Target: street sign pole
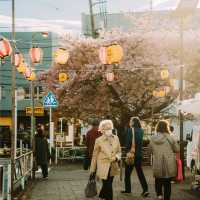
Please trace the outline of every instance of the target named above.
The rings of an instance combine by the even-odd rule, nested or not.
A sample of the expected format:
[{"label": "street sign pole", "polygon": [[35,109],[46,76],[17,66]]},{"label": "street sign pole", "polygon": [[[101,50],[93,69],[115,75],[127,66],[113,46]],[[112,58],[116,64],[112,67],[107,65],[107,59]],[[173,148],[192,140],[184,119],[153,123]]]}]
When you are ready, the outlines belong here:
[{"label": "street sign pole", "polygon": [[[58,105],[58,101],[57,103],[56,96],[51,92],[49,92],[43,99],[43,105],[45,108],[49,108],[49,125],[50,143],[49,141],[50,145],[50,153],[52,153],[52,149],[54,146],[54,123],[52,121],[52,108],[56,108]],[[50,162],[51,164],[51,161]]]}]

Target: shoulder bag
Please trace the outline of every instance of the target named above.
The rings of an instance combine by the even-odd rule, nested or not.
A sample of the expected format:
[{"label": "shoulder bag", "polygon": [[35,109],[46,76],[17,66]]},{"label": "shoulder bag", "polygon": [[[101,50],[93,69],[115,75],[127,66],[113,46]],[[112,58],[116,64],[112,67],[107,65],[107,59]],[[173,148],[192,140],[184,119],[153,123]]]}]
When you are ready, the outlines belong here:
[{"label": "shoulder bag", "polygon": [[131,150],[126,154],[125,163],[128,165],[133,165],[134,164],[135,152],[135,132],[133,127],[132,130],[132,143]]}]

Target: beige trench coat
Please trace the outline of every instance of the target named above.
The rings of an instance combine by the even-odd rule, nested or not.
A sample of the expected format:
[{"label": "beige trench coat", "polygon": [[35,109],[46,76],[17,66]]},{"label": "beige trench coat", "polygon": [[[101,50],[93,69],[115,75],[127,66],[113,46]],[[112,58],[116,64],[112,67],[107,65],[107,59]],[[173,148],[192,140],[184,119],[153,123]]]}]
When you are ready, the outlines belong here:
[{"label": "beige trench coat", "polygon": [[109,171],[110,168],[110,176],[114,176],[119,174],[120,170],[118,164],[118,162],[116,162],[116,158],[122,157],[121,156],[121,149],[119,140],[117,136],[115,135],[108,137],[104,135],[103,135],[97,139],[95,143],[92,159],[91,164],[90,171],[91,173],[96,171],[96,175],[101,179],[107,179]]}]

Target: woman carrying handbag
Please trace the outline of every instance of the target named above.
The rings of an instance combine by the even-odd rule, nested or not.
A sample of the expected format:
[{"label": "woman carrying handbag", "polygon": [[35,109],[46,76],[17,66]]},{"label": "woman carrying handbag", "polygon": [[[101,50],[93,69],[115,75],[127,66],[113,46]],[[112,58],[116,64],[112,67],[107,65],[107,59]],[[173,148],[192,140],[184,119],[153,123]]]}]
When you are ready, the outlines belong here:
[{"label": "woman carrying handbag", "polygon": [[170,135],[169,124],[166,120],[162,120],[160,121],[159,121],[156,127],[156,134],[151,138],[150,145],[151,150],[153,154],[153,172],[155,179],[155,188],[157,195],[158,199],[163,199],[163,195],[162,197],[163,191],[162,191],[164,188],[164,200],[170,200],[171,196],[171,182],[172,178],[176,177],[177,172],[176,159],[175,153],[179,153],[179,147],[176,141],[172,135]]},{"label": "woman carrying handbag", "polygon": [[135,166],[137,174],[138,177],[143,190],[141,196],[145,197],[149,196],[148,187],[145,176],[144,175],[142,167],[142,152],[143,138],[144,132],[141,126],[141,125],[140,121],[138,117],[132,117],[130,120],[130,127],[127,132],[126,139],[126,151],[127,153],[125,163],[125,190],[120,192],[123,193],[131,193],[131,175],[134,168]]},{"label": "woman carrying handbag", "polygon": [[94,177],[95,175],[101,179],[102,179],[102,187],[99,196],[100,199],[109,200],[113,200],[113,189],[112,185],[114,177],[114,176],[119,175],[120,169],[118,163],[118,162],[121,158],[121,149],[119,140],[117,136],[113,134],[113,124],[111,120],[102,120],[99,126],[99,131],[103,134],[96,140],[95,144],[91,163],[90,172],[90,177]]}]

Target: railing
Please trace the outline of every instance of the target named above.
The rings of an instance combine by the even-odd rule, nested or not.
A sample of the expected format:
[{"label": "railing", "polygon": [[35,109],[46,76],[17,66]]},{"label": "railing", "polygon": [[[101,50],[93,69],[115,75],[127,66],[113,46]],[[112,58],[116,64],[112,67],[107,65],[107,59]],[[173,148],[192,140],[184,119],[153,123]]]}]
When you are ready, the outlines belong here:
[{"label": "railing", "polygon": [[83,147],[75,146],[73,147],[56,147],[55,162],[57,164],[58,164],[58,160],[69,160],[73,161],[76,160],[80,160],[84,158],[86,147]]},{"label": "railing", "polygon": [[[86,148],[87,147],[83,147],[76,146],[72,147],[56,147],[55,163],[58,164],[58,160],[72,160],[70,161],[80,160],[84,159]],[[152,165],[152,156],[150,152],[148,147],[143,147],[143,165],[150,166]],[[122,158],[125,159],[125,149],[126,148],[122,147]]]},{"label": "railing", "polygon": [[27,151],[27,152],[20,155],[21,156],[16,157],[15,162],[15,175],[14,184],[16,185],[20,182],[23,190],[24,188],[25,180],[32,176],[33,160],[33,155],[32,151],[28,150]]}]

